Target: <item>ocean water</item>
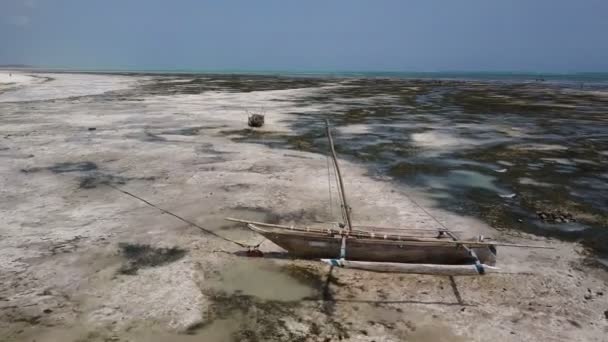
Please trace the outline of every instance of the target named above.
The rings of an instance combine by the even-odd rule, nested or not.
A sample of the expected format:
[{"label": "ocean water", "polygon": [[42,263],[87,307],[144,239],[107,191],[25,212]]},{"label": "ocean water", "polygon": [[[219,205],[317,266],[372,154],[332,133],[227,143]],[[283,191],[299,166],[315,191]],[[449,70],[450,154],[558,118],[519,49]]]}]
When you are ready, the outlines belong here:
[{"label": "ocean water", "polygon": [[195,75],[242,75],[327,78],[389,78],[412,79],[461,80],[476,80],[510,82],[546,82],[588,86],[594,85],[603,86],[608,85],[608,72],[571,72],[557,73],[553,72],[501,71],[359,71],[337,70],[260,70],[238,69],[150,69],[128,68],[93,68],[86,69],[64,68],[37,68],[28,70],[62,72],[75,72],[153,74],[159,75],[163,74],[170,75],[188,74]]}]

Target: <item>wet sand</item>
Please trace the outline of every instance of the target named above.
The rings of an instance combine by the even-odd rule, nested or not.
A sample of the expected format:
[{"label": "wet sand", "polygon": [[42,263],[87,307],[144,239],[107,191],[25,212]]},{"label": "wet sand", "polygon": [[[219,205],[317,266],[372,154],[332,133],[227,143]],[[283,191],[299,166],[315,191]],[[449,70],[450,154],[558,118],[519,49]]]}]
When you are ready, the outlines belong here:
[{"label": "wet sand", "polygon": [[[595,263],[593,245],[555,239],[561,235],[491,223],[476,211],[457,210],[443,200],[460,196],[456,190],[479,192],[473,203],[492,195],[503,203],[512,190],[495,170],[510,169],[519,159],[501,151],[502,162],[468,159],[477,163],[474,169],[448,166],[449,178],[431,171],[428,161],[413,178],[427,176],[423,183],[404,181],[408,172],[384,161],[414,151],[439,159],[457,145],[457,152],[505,138],[486,134],[489,127],[463,122],[457,135],[432,114],[441,110],[436,102],[424,102],[445,87],[471,88],[484,100],[483,84],[462,82],[442,84],[432,81],[376,81],[371,88],[362,80],[289,78],[250,76],[36,74],[37,83],[0,88],[0,152],[2,181],[0,247],[0,336],[8,341],[106,340],[317,341],[428,341],[489,340],[602,341],[608,332],[607,272]],[[507,242],[551,245],[556,250],[499,249],[498,266],[508,273],[476,277],[443,277],[374,273],[330,268],[315,261],[293,260],[267,240],[261,246],[266,258],[241,257],[242,248],[211,236],[115,189],[128,191],[216,233],[244,243],[259,243],[260,237],[222,218],[228,216],[287,223],[337,220],[337,203],[328,206],[327,163],[320,119],[328,115],[337,127],[336,137],[355,222],[433,229],[438,224],[415,204],[420,203],[439,220],[465,237],[481,234]],[[407,119],[393,109],[382,112],[382,105],[398,99],[403,110],[418,100],[430,111]],[[252,132],[246,128],[247,111],[266,112],[266,127]],[[542,136],[524,151],[558,151],[563,144]],[[582,95],[596,111],[604,93],[594,89],[592,94],[558,90],[564,97]],[[531,174],[517,175],[520,184],[542,188],[541,182],[554,183]],[[587,115],[599,128],[604,120],[600,112]],[[550,86],[530,86],[532,90],[556,95]],[[503,124],[507,135],[530,134]],[[364,141],[374,142],[365,156],[361,146]],[[497,107],[514,112],[512,102]],[[584,225],[597,230],[592,216]],[[395,138],[395,131],[407,138],[407,144]],[[605,215],[601,206],[590,213]],[[561,159],[545,161],[567,166]],[[473,115],[460,109],[458,117]],[[380,113],[365,112],[376,106]]]}]

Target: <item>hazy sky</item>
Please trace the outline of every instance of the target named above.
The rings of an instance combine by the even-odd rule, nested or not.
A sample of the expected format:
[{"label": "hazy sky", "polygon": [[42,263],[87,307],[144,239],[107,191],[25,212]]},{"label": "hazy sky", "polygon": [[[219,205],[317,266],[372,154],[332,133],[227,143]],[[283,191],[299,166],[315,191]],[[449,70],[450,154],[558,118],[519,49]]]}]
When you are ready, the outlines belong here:
[{"label": "hazy sky", "polygon": [[47,66],[98,68],[177,69],[318,70],[434,71],[457,70],[484,71],[538,71],[543,72],[608,71],[608,0],[394,0],[274,0],[213,1],[191,0],[0,0],[0,64],[19,63]]}]

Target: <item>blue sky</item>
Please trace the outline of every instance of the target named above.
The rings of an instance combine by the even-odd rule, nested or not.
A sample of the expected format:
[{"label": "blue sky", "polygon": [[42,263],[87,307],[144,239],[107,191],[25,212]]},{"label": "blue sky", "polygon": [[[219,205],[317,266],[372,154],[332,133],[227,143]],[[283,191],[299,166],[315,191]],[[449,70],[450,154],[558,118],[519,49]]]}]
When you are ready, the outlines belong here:
[{"label": "blue sky", "polygon": [[554,72],[608,71],[608,0],[422,0],[418,1],[398,0],[309,0],[305,1],[285,0],[219,0],[215,1],[169,0],[0,0],[0,64],[19,63],[46,66],[92,68],[243,70],[303,70],[448,71],[521,71]]}]

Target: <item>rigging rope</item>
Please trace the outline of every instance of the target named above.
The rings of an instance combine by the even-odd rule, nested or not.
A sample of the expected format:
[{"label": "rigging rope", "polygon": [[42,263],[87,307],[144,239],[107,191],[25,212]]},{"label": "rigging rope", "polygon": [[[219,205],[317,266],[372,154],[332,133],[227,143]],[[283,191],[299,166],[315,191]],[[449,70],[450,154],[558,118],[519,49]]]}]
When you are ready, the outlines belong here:
[{"label": "rigging rope", "polygon": [[[459,240],[458,236],[451,232],[447,227],[428,211],[423,207],[416,201],[406,193],[402,193],[413,203],[430,217],[442,227],[445,229],[445,233],[451,237],[455,241]],[[479,274],[485,274],[485,270],[478,257],[474,250],[470,248],[463,244],[458,244],[458,246],[462,247],[469,255],[475,262],[475,266]]]},{"label": "rigging rope", "polygon": [[238,242],[222,236],[197,224],[167,210],[159,207],[148,201],[136,195],[125,190],[119,188],[110,184],[105,184],[108,186],[124,194],[132,197],[144,203],[149,206],[154,208],[162,212],[170,215],[190,225],[195,227],[208,234],[223,240],[229,242],[233,243],[241,247],[251,249],[256,249],[266,240],[264,239],[259,243],[255,245],[250,245]]},{"label": "rigging rope", "polygon": [[[454,240],[458,240],[458,239],[447,227],[428,211],[410,196],[405,192],[402,192],[403,195],[415,205],[436,222],[447,232],[445,233],[449,233]],[[379,171],[378,167],[374,167],[374,168],[378,174],[381,174],[380,169]]]},{"label": "rigging rope", "polygon": [[[447,232],[450,232],[448,233],[453,234],[447,227],[434,216],[432,214],[419,204],[411,197],[406,193],[404,192],[402,193],[413,203],[420,209],[436,222]],[[453,239],[457,240],[456,236],[455,238],[454,236]]]}]

